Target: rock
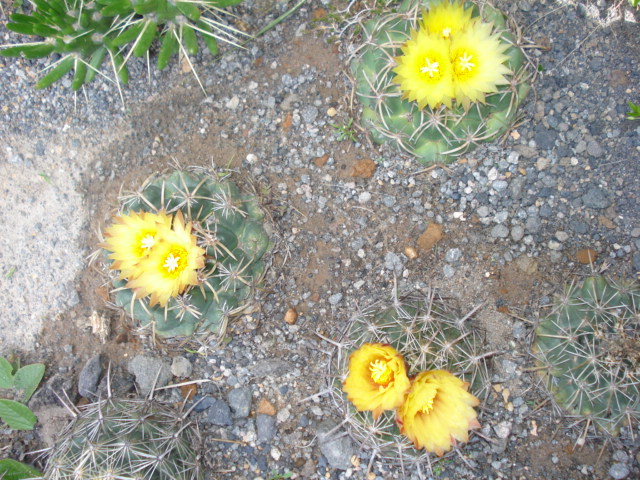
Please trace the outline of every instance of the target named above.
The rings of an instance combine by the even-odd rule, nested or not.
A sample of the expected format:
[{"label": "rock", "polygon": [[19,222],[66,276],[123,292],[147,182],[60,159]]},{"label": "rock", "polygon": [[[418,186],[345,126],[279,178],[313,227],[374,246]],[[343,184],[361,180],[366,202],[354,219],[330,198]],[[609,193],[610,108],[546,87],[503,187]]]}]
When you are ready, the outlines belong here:
[{"label": "rock", "polygon": [[490,233],[491,237],[496,238],[506,238],[509,234],[509,228],[506,226],[502,224],[496,224],[492,229]]},{"label": "rock", "polygon": [[521,225],[516,225],[512,227],[511,232],[511,237],[513,241],[517,242],[521,240],[524,236],[524,229]]},{"label": "rock", "polygon": [[595,140],[591,140],[587,142],[587,145],[586,150],[588,154],[594,157],[601,157],[604,153],[604,152],[602,148],[599,143]]},{"label": "rock", "polygon": [[328,300],[330,304],[335,306],[336,305],[341,301],[343,297],[342,293],[336,293],[332,295],[331,295]]},{"label": "rock", "polygon": [[541,221],[539,217],[537,216],[530,216],[529,218],[528,216],[525,226],[525,228],[528,233],[532,233],[534,234],[539,232],[541,228]]},{"label": "rock", "polygon": [[320,450],[331,466],[336,469],[346,470],[352,466],[351,462],[351,458],[354,454],[354,450],[352,442],[349,436],[344,434],[343,429],[334,430],[338,424],[332,420],[325,420],[318,425],[317,431],[318,443]]},{"label": "rock", "polygon": [[636,272],[640,272],[640,252],[636,252],[633,256],[633,267]]},{"label": "rock", "polygon": [[490,211],[488,207],[483,205],[484,206],[480,206],[476,211],[478,217],[483,218],[489,216]]},{"label": "rock", "polygon": [[319,113],[318,109],[314,106],[306,106],[302,108],[301,115],[303,120],[307,123],[313,123],[317,118]]},{"label": "rock", "polygon": [[191,362],[183,356],[178,356],[173,358],[171,369],[171,373],[175,376],[179,378],[186,378],[190,376],[192,372],[193,368]]},{"label": "rock", "polygon": [[505,439],[510,435],[512,426],[512,422],[508,421],[503,421],[493,427],[496,434],[498,438]]},{"label": "rock", "polygon": [[91,358],[87,361],[79,375],[78,382],[78,391],[81,396],[89,399],[93,399],[97,396],[98,386],[102,372],[101,359],[101,355],[99,354]]},{"label": "rock", "polygon": [[582,249],[577,251],[576,255],[576,259],[579,263],[584,264],[590,264],[594,263],[598,255],[596,251],[592,249]]},{"label": "rock", "polygon": [[628,477],[630,470],[628,466],[622,463],[614,463],[610,468],[608,473],[613,479],[618,480],[622,480]]},{"label": "rock", "polygon": [[251,408],[252,398],[252,393],[250,387],[241,387],[230,391],[227,396],[227,400],[230,408],[233,413],[234,418],[245,418],[249,416]]},{"label": "rock", "polygon": [[424,251],[428,251],[432,249],[438,241],[442,239],[443,235],[443,231],[442,227],[438,224],[430,223],[427,227],[425,231],[419,237],[417,242],[419,247]]},{"label": "rock", "polygon": [[397,273],[395,274],[401,274],[403,267],[402,259],[396,254],[392,252],[387,252],[385,255],[385,268],[390,271]]},{"label": "rock", "polygon": [[169,365],[161,359],[156,357],[141,355],[137,355],[128,363],[128,371],[135,376],[136,382],[142,395],[147,395],[153,388],[161,387],[167,385],[172,377]]},{"label": "rock", "polygon": [[257,437],[256,441],[258,444],[262,443],[266,443],[272,440],[275,436],[277,431],[276,426],[276,417],[264,414],[258,414],[256,417],[256,421]]},{"label": "rock", "polygon": [[456,263],[461,259],[462,255],[462,251],[458,248],[454,248],[449,250],[448,250],[445,256],[445,261],[449,262],[450,263]]},{"label": "rock", "polygon": [[352,168],[350,174],[352,177],[365,179],[370,178],[374,175],[377,165],[373,160],[369,159],[359,159],[356,163]]},{"label": "rock", "polygon": [[534,135],[534,139],[538,148],[545,150],[552,150],[555,144],[556,133],[543,127],[539,127]]},{"label": "rock", "polygon": [[252,374],[257,377],[267,377],[265,376],[279,377],[287,374],[293,368],[290,362],[279,359],[266,359],[254,365],[251,369]]},{"label": "rock", "polygon": [[232,417],[230,407],[223,401],[219,399],[214,399],[211,405],[207,410],[207,413],[205,417],[202,421],[205,423],[207,423],[219,426],[227,426],[232,425]]},{"label": "rock", "polygon": [[601,188],[597,187],[591,187],[581,198],[583,203],[586,207],[596,209],[605,209],[611,205],[611,201],[607,197],[605,193]]}]

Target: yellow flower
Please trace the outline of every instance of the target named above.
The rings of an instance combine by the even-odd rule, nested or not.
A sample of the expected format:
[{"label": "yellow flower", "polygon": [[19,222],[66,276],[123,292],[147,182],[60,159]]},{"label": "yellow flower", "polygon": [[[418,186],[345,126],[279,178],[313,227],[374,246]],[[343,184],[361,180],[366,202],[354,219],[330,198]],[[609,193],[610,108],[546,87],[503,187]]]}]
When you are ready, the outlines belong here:
[{"label": "yellow flower", "polygon": [[133,289],[138,299],[151,294],[150,307],[158,303],[163,307],[168,303],[169,299],[183,293],[187,286],[198,284],[197,270],[204,266],[204,249],[197,246],[195,236],[191,234],[191,222],[185,225],[182,213],[178,211],[173,220],[173,228],[162,232],[150,254],[140,262],[141,275],[129,280],[127,287]]},{"label": "yellow flower", "polygon": [[467,392],[468,384],[457,378],[447,371],[435,370],[421,373],[413,380],[411,388],[404,403],[398,410],[398,422],[402,431],[414,444],[417,449],[423,448],[440,456],[458,441],[468,442],[468,430],[480,426],[476,419],[477,415],[473,407],[479,405],[479,399]]},{"label": "yellow flower", "polygon": [[508,58],[504,53],[510,46],[502,41],[499,34],[492,34],[492,24],[482,22],[478,20],[473,22],[465,31],[451,39],[451,62],[453,66],[453,80],[455,100],[468,109],[470,102],[484,102],[486,93],[498,92],[497,86],[510,83],[505,76],[512,72],[504,63]]},{"label": "yellow flower", "polygon": [[347,398],[352,402],[358,411],[373,411],[373,418],[378,418],[384,410],[393,410],[402,404],[405,394],[410,387],[410,382],[407,376],[403,358],[392,346],[377,343],[375,344],[365,344],[349,356],[349,373],[343,384],[343,391],[347,394]]},{"label": "yellow flower", "polygon": [[114,270],[120,270],[120,279],[137,277],[141,272],[139,268],[140,261],[148,257],[152,248],[156,243],[158,235],[163,231],[169,230],[171,226],[171,217],[161,211],[156,214],[148,212],[131,212],[126,215],[119,215],[114,218],[114,223],[104,231],[105,241],[98,246],[112,252],[108,257],[113,261],[110,268]]},{"label": "yellow flower", "polygon": [[470,21],[472,13],[471,9],[464,9],[463,3],[455,0],[452,4],[449,0],[443,0],[438,5],[431,7],[427,13],[423,13],[422,27],[433,34],[439,35],[443,38],[447,39],[455,36],[466,28]]},{"label": "yellow flower", "polygon": [[417,101],[419,108],[423,108],[427,105],[434,109],[442,103],[450,107],[454,91],[453,86],[453,71],[449,54],[449,41],[444,39],[440,36],[428,33],[426,29],[411,32],[411,38],[402,48],[404,55],[395,58],[397,65],[392,71],[397,74],[393,81],[399,84],[404,97],[410,101]]}]

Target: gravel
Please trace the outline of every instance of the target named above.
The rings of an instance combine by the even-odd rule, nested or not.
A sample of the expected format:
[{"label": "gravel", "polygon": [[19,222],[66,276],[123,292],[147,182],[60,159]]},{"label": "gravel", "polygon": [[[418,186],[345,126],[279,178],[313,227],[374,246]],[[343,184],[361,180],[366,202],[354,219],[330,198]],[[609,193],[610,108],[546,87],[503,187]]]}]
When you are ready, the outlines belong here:
[{"label": "gravel", "polygon": [[[345,435],[341,417],[327,394],[329,355],[354,312],[391,293],[391,288],[421,288],[432,283],[468,308],[483,304],[473,320],[484,328],[488,351],[496,351],[491,393],[482,406],[481,431],[455,455],[435,465],[445,478],[514,478],[529,470],[531,478],[635,478],[640,474],[635,437],[623,432],[613,453],[608,445],[599,463],[600,440],[587,440],[584,455],[571,453],[583,434],[552,408],[532,371],[529,350],[532,328],[553,295],[575,276],[589,275],[591,267],[578,264],[575,251],[587,247],[598,253],[597,266],[614,275],[633,277],[640,271],[640,200],[637,185],[640,167],[640,127],[625,118],[626,102],[639,97],[640,71],[636,24],[618,22],[606,27],[606,2],[587,2],[591,8],[543,0],[496,3],[512,13],[531,39],[551,50],[527,50],[543,65],[533,93],[523,105],[523,121],[503,142],[483,146],[447,168],[424,169],[388,146],[374,147],[356,127],[357,142],[339,141],[335,125],[344,125],[358,113],[349,109],[345,54],[352,46],[345,37],[339,54],[309,29],[315,11],[328,6],[314,0],[244,50],[227,49],[218,61],[199,54],[195,60],[208,92],[206,96],[176,62],[161,73],[153,70],[147,84],[144,62],[132,61],[132,85],[125,90],[126,112],[110,84],[94,82],[75,103],[63,87],[34,92],[32,74],[47,62],[7,58],[2,69],[0,174],[3,179],[0,306],[12,314],[0,317],[0,354],[15,349],[48,359],[47,392],[73,375],[82,380],[82,392],[91,392],[96,376],[78,368],[96,355],[96,351],[80,353],[81,336],[70,352],[61,351],[61,332],[72,324],[89,337],[84,318],[105,307],[95,291],[104,280],[87,281],[85,257],[92,251],[122,183],[133,189],[150,173],[168,167],[171,156],[182,162],[228,166],[255,180],[275,225],[282,262],[268,272],[259,310],[232,323],[222,346],[209,343],[169,354],[142,341],[144,349],[127,338],[114,314],[108,347],[91,343],[119,367],[115,391],[131,395],[131,382],[124,373],[128,358],[141,394],[148,392],[160,368],[160,385],[192,379],[212,380],[198,385],[192,417],[202,426],[206,465],[222,479],[267,478],[292,471],[299,478],[369,478],[368,465],[376,479],[411,478],[403,470],[383,464]],[[288,7],[283,1],[260,16],[257,1],[247,3],[244,18],[254,27],[274,19]],[[441,237],[424,250],[419,239],[431,224],[440,228]],[[185,400],[176,388],[158,394],[176,406]],[[20,452],[37,441],[18,438],[8,451]],[[295,324],[283,323],[284,313],[294,306],[300,316]],[[367,174],[354,174],[359,161],[370,161],[375,168]],[[45,320],[57,328],[39,336]],[[55,402],[55,395],[41,394],[42,403]],[[12,41],[14,35],[2,29],[2,42]]]}]

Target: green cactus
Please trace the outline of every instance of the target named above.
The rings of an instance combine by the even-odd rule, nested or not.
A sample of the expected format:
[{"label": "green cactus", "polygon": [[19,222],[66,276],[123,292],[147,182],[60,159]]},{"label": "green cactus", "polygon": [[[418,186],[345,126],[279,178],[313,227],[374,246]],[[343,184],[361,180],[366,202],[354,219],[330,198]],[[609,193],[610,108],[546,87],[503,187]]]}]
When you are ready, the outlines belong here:
[{"label": "green cactus", "polygon": [[202,480],[204,476],[199,464],[198,453],[194,449],[198,444],[199,434],[194,424],[185,419],[186,415],[152,400],[108,398],[82,407],[79,413],[65,429],[49,452],[44,477],[49,480],[87,480],[110,479],[135,480]]},{"label": "green cactus", "polygon": [[[10,45],[0,51],[0,55],[7,56],[23,55],[27,58],[39,58],[59,53],[60,58],[47,68],[48,72],[38,82],[35,88],[46,88],[73,70],[72,88],[77,91],[86,83],[91,82],[97,74],[117,82],[128,83],[128,74],[126,64],[131,55],[138,57],[148,55],[153,42],[157,39],[160,45],[157,60],[158,69],[165,68],[170,58],[178,52],[188,58],[198,52],[198,35],[202,38],[210,52],[215,56],[218,51],[217,39],[236,44],[239,31],[221,21],[222,8],[237,4],[244,0],[198,0],[180,1],[158,0],[33,0],[35,11],[29,15],[14,13],[7,25],[8,29],[21,34],[45,38],[37,41]],[[109,60],[116,77],[110,78],[110,71],[100,71],[105,58]]]},{"label": "green cactus", "polygon": [[219,337],[224,335],[228,318],[247,310],[251,303],[251,298],[265,271],[264,255],[270,247],[270,239],[263,226],[264,215],[255,196],[242,193],[234,183],[225,179],[219,180],[206,173],[189,173],[185,171],[177,171],[169,175],[153,177],[146,181],[137,193],[121,198],[120,213],[137,212],[157,212],[163,210],[170,215],[180,210],[186,221],[191,223],[198,245],[206,251],[205,265],[198,274],[199,285],[190,287],[182,294],[172,298],[164,308],[158,305],[150,306],[149,297],[137,299],[125,280],[114,279],[115,304],[124,309],[144,326],[152,326],[155,333],[161,337],[190,336],[197,334],[213,334]]},{"label": "green cactus", "polygon": [[600,276],[586,278],[581,285],[574,284],[565,289],[564,294],[556,299],[550,314],[537,325],[533,350],[545,379],[546,387],[561,407],[577,418],[594,425],[601,431],[616,436],[623,426],[634,427],[640,417],[640,380],[638,367],[640,363],[640,284],[610,280]]},{"label": "green cactus", "polygon": [[350,435],[366,449],[390,464],[420,467],[434,460],[427,460],[429,453],[416,450],[411,441],[401,434],[396,422],[395,412],[386,411],[375,421],[370,411],[358,412],[348,400],[342,390],[342,384],[348,372],[349,354],[366,343],[377,343],[390,344],[405,358],[409,377],[428,370],[447,370],[470,384],[470,392],[482,400],[488,393],[490,385],[488,369],[489,359],[494,353],[484,351],[481,334],[466,322],[474,314],[475,310],[462,317],[453,306],[451,300],[442,297],[434,290],[430,289],[426,293],[414,292],[401,297],[394,296],[390,302],[380,302],[355,315],[350,321],[344,336],[338,346],[332,367],[335,371],[331,387],[332,396],[339,409],[345,416]]},{"label": "green cactus", "polygon": [[487,94],[485,103],[473,102],[468,110],[454,102],[451,109],[443,105],[435,109],[426,106],[420,110],[417,102],[404,99],[399,85],[393,81],[395,63],[394,58],[402,54],[401,48],[411,37],[411,29],[416,30],[421,11],[438,2],[434,0],[405,0],[394,13],[389,13],[370,20],[364,24],[362,33],[363,43],[352,56],[351,65],[357,98],[362,105],[361,123],[369,132],[374,142],[381,144],[387,142],[396,144],[399,149],[414,156],[424,165],[452,162],[481,143],[493,140],[505,134],[517,120],[517,109],[530,90],[528,62],[519,44],[521,40],[509,30],[507,18],[498,10],[485,1],[478,4],[467,2],[466,6],[472,8],[473,16],[493,24],[495,31],[501,35],[502,41],[510,45],[505,54],[508,58],[506,64],[512,72],[508,84],[499,86],[497,93]]}]

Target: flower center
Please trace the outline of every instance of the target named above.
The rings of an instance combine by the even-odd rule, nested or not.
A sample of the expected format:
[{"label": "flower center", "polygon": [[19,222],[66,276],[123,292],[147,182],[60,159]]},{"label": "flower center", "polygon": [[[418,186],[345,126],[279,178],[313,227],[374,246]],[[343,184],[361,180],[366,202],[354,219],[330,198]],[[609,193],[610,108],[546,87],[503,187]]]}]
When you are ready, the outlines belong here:
[{"label": "flower center", "polygon": [[424,414],[429,414],[432,409],[433,409],[433,402],[434,398],[433,397],[426,400],[420,409],[420,412]]},{"label": "flower center", "polygon": [[425,65],[420,69],[422,73],[428,73],[430,78],[434,78],[435,74],[439,76],[439,64],[436,60],[432,62],[429,58],[425,58]]},{"label": "flower center", "polygon": [[172,253],[171,252],[165,260],[163,267],[167,269],[169,272],[173,272],[177,267],[178,269],[180,257],[177,257]]},{"label": "flower center", "polygon": [[163,275],[168,278],[176,278],[188,267],[188,253],[183,247],[176,245],[163,254],[161,268]]},{"label": "flower center", "polygon": [[387,385],[390,381],[393,374],[393,370],[389,367],[388,363],[378,359],[370,362],[369,369],[371,373],[371,377],[376,384],[383,385]]},{"label": "flower center", "polygon": [[475,68],[475,64],[471,62],[473,56],[468,54],[466,51],[458,59],[460,71],[471,71],[474,66]]},{"label": "flower center", "polygon": [[148,234],[142,238],[141,243],[141,247],[144,251],[144,249],[149,250],[153,247],[155,243],[155,239],[153,235],[149,234]]},{"label": "flower center", "polygon": [[449,27],[447,27],[442,30],[442,35],[445,39],[450,37],[451,33],[451,28]]}]

